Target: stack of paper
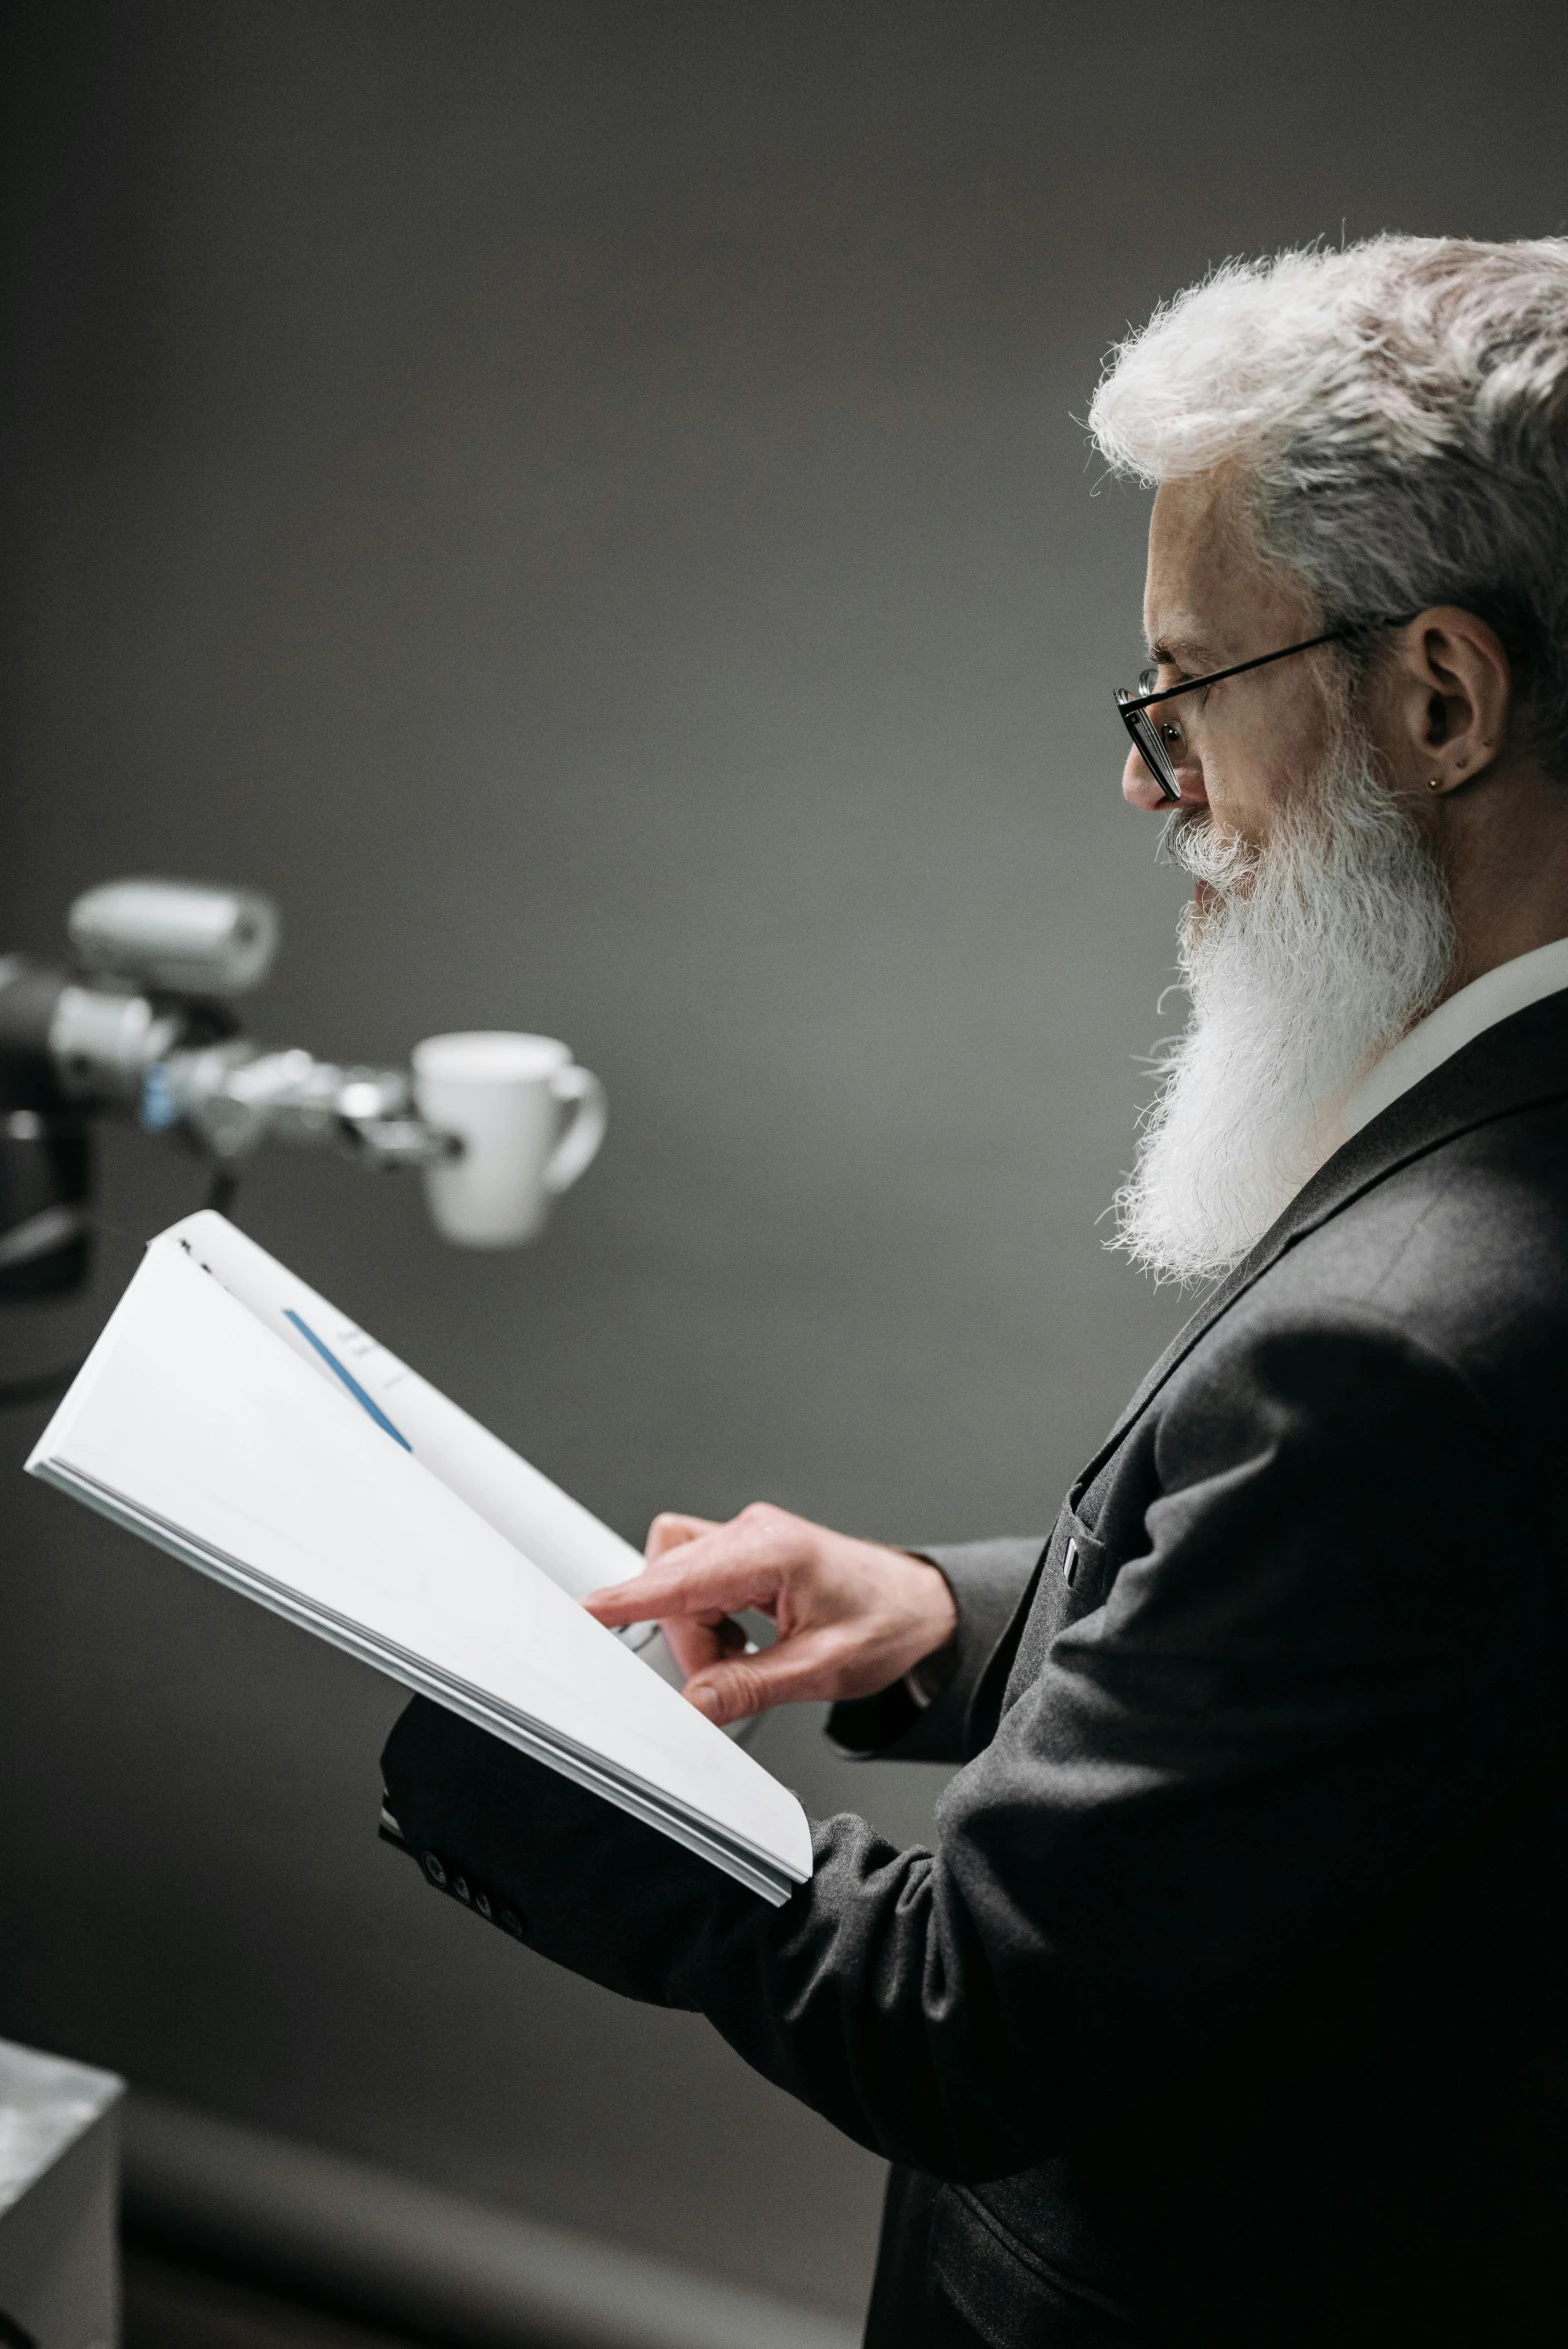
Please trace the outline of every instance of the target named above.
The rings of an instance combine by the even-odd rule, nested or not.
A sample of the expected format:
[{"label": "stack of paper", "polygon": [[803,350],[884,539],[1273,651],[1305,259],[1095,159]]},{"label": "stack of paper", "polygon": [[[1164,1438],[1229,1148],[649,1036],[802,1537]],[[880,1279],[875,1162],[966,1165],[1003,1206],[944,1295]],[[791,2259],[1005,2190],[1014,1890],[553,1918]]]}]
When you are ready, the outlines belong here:
[{"label": "stack of paper", "polygon": [[478,1724],[661,1830],[776,1903],[812,1872],[809,1829],[796,1797],[682,1698],[629,1641],[600,1627],[577,1603],[586,1592],[640,1571],[638,1553],[219,1216],[205,1211],[159,1235],[27,1464],[34,1473],[160,1547]]}]

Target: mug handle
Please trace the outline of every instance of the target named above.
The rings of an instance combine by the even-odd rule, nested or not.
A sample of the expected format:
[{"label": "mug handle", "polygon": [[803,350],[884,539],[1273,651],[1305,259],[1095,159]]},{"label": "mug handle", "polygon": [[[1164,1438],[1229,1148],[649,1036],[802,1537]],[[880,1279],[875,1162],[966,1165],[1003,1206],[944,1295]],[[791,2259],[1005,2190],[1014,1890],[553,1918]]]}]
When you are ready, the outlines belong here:
[{"label": "mug handle", "polygon": [[575,1105],[561,1136],[539,1176],[544,1189],[553,1194],[565,1193],[585,1172],[601,1146],[607,1127],[607,1100],[600,1079],[574,1063],[551,1074],[549,1088],[553,1098],[563,1105]]}]

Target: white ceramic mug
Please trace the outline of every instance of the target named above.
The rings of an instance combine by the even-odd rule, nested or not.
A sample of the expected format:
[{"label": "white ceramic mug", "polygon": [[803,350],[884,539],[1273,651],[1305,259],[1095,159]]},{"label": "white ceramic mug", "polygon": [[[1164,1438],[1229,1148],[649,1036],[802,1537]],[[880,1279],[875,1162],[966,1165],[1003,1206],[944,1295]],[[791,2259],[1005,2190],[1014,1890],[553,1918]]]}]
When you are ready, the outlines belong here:
[{"label": "white ceramic mug", "polygon": [[547,1221],[551,1201],[581,1177],[600,1147],[608,1123],[604,1090],[596,1076],[574,1064],[569,1048],[557,1039],[522,1033],[483,1031],[433,1036],[416,1045],[412,1057],[415,1097],[420,1114],[433,1126],[461,1137],[462,1156],[427,1170],[425,1180],[431,1215],[442,1237],[468,1247],[509,1247],[537,1236]]}]

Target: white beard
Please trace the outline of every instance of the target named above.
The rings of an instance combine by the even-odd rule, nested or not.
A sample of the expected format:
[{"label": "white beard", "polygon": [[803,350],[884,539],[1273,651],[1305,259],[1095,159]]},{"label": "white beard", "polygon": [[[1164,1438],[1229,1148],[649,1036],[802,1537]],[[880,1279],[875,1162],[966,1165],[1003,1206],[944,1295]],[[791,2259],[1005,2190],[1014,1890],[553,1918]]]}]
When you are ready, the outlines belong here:
[{"label": "white beard", "polygon": [[1161,1060],[1162,1088],[1144,1117],[1135,1171],[1116,1198],[1117,1246],[1158,1279],[1190,1284],[1220,1277],[1245,1255],[1345,1136],[1341,1119],[1347,1095],[1368,1067],[1441,997],[1453,966],[1455,942],[1444,879],[1420,827],[1377,777],[1368,746],[1345,723],[1339,744],[1262,848],[1216,832],[1206,812],[1176,813],[1166,834],[1169,852],[1214,892],[1207,906],[1186,909],[1179,934],[1180,968],[1193,1011],[1189,1028]]}]

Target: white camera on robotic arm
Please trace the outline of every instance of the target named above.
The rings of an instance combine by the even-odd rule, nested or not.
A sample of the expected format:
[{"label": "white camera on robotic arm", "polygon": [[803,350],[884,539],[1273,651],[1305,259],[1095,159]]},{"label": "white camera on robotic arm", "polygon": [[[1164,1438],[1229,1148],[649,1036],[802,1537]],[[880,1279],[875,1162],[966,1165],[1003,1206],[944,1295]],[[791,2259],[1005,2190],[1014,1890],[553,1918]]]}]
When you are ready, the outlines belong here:
[{"label": "white camera on robotic arm", "polygon": [[59,988],[50,1017],[47,1048],[67,1098],[130,1113],[147,1132],[178,1132],[219,1165],[232,1167],[267,1139],[349,1153],[381,1165],[426,1165],[459,1150],[457,1138],[434,1131],[413,1114],[410,1078],[405,1071],[336,1066],[299,1049],[269,1051],[241,1031],[225,1000],[262,982],[275,956],[280,927],[272,903],[253,891],[136,880],[104,884],[75,901],[67,929],[80,974]]},{"label": "white camera on robotic arm", "polygon": [[82,895],[69,911],[70,971],[0,956],[0,1299],[74,1290],[86,1276],[93,1119],[107,1113],[184,1142],[214,1169],[214,1204],[227,1204],[241,1164],[264,1143],[337,1152],[375,1169],[422,1169],[437,1229],[460,1246],[506,1247],[537,1236],[553,1196],[578,1179],[598,1149],[606,1126],[603,1088],[556,1039],[491,1032],[426,1039],[409,1070],[323,1062],[304,1049],[270,1050],[245,1033],[229,1002],[265,978],[278,946],[278,915],[267,897],[248,890],[140,878],[107,883]]}]

